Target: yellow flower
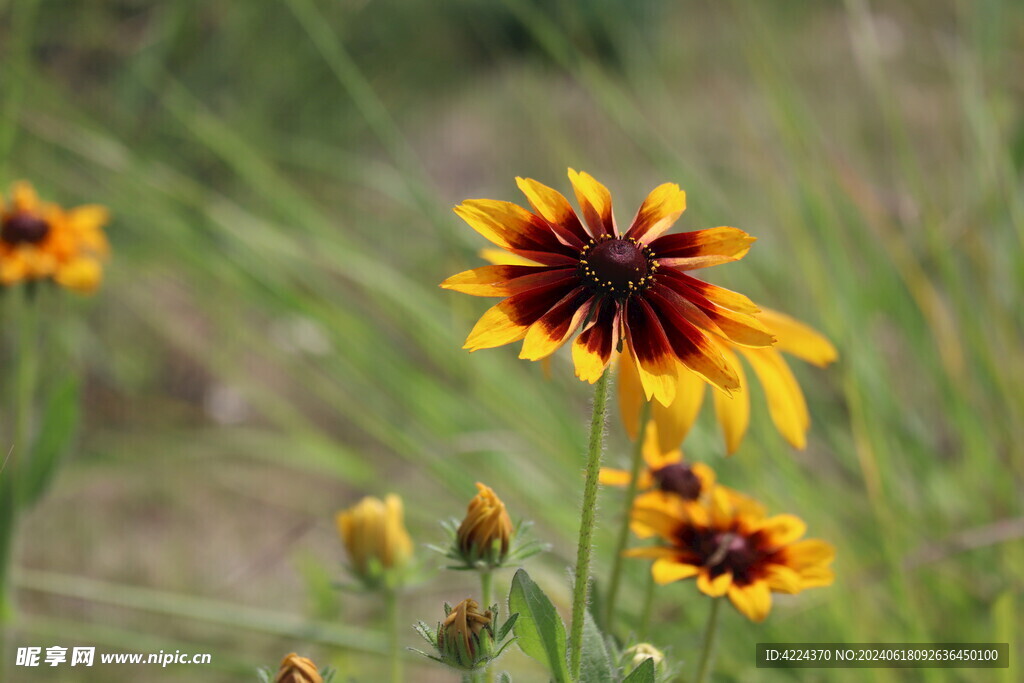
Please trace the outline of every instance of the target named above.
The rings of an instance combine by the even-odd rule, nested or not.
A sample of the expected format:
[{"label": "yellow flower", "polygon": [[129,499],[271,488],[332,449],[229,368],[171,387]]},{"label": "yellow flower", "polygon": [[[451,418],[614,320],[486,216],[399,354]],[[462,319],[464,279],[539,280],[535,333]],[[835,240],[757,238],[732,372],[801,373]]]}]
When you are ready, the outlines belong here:
[{"label": "yellow flower", "polygon": [[[492,614],[490,610],[480,613],[479,604],[474,600],[467,598],[454,607],[443,622],[437,634],[437,646],[439,650],[457,661],[461,666],[470,666],[477,658],[481,631],[492,623]],[[459,655],[463,652],[468,656],[464,662]]]},{"label": "yellow flower", "polygon": [[[777,339],[772,348],[752,348],[737,344],[721,337],[713,338],[720,352],[735,370],[741,390],[730,395],[715,391],[713,397],[718,420],[725,436],[727,451],[731,455],[739,446],[749,425],[750,401],[746,375],[736,353],[745,358],[760,380],[766,396],[771,417],[779,432],[794,447],[801,449],[805,447],[810,418],[804,395],[782,354],[788,353],[822,368],[837,359],[836,349],[825,337],[808,326],[786,315],[772,310],[763,309],[755,315]],[[705,392],[705,383],[692,376],[680,376],[674,400],[668,405],[653,403],[651,407],[651,420],[657,427],[662,450],[669,450],[679,446],[694,423],[700,410]],[[620,362],[619,402],[622,418],[628,433],[635,439],[639,426],[639,416],[644,396],[640,378],[633,360],[623,353]]]},{"label": "yellow flower", "polygon": [[402,500],[396,495],[390,494],[383,500],[370,496],[366,497],[353,507],[338,513],[336,517],[337,527],[355,573],[364,579],[374,582],[378,579],[377,573],[381,570],[399,569],[406,565],[412,555],[413,549],[412,541],[404,525]]},{"label": "yellow flower", "polygon": [[477,481],[478,494],[470,501],[466,515],[458,529],[456,538],[460,551],[471,565],[478,559],[486,560],[493,566],[498,566],[508,553],[514,528],[505,506],[492,489]]},{"label": "yellow flower", "polygon": [[97,289],[102,278],[101,261],[109,255],[109,246],[102,229],[110,217],[104,207],[93,205],[82,206],[66,211],[57,205],[41,202],[30,184],[24,181],[15,184],[9,204],[0,197],[0,285],[9,286],[20,282],[49,279],[66,288],[83,293],[91,293]]},{"label": "yellow flower", "polygon": [[282,660],[279,670],[274,680],[275,683],[323,683],[323,680],[316,666],[310,659],[302,657],[295,653],[291,653]]},{"label": "yellow flower", "polygon": [[745,296],[711,285],[684,272],[738,260],[746,254],[754,238],[737,228],[723,227],[663,236],[685,210],[685,193],[669,182],[650,192],[627,231],[620,234],[613,217],[610,192],[589,175],[568,170],[585,221],[581,221],[564,195],[531,179],[516,179],[535,212],[505,201],[467,200],[454,209],[468,224],[499,247],[530,263],[491,265],[459,273],[442,282],[442,287],[476,296],[506,297],[484,314],[469,335],[464,347],[472,351],[524,340],[520,358],[538,361],[551,355],[579,331],[571,350],[578,378],[593,383],[603,374],[615,349],[624,349],[634,359],[646,397],[667,405],[675,397],[677,378],[692,373],[727,393],[740,387],[736,373],[711,339],[715,334],[752,347],[770,346],[773,337],[752,315],[757,309]]},{"label": "yellow flower", "polygon": [[633,516],[649,527],[664,541],[663,545],[627,550],[629,556],[655,558],[651,571],[655,582],[662,585],[695,576],[698,590],[712,597],[728,596],[735,607],[752,621],[761,622],[771,610],[771,592],[798,593],[807,588],[830,585],[835,577],[829,566],[834,557],[834,548],[826,542],[814,539],[800,540],[806,529],[804,522],[792,514],[766,517],[758,504],[719,486],[705,505],[690,506],[634,508]]}]

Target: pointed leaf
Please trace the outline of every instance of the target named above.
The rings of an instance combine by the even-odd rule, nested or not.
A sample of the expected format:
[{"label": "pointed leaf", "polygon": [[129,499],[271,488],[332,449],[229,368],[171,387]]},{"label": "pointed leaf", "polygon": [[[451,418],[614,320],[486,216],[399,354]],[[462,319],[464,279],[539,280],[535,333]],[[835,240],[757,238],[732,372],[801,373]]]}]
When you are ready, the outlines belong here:
[{"label": "pointed leaf", "polygon": [[647,658],[623,680],[623,683],[656,683],[654,660]]},{"label": "pointed leaf", "polygon": [[42,415],[40,428],[25,469],[21,501],[26,506],[32,505],[45,492],[58,468],[61,459],[68,447],[78,422],[79,412],[79,387],[77,379],[66,380],[51,397]]},{"label": "pointed leaf", "polygon": [[617,679],[616,672],[608,653],[603,635],[597,627],[588,609],[584,614],[584,620],[581,665],[581,680],[590,683],[610,683]]},{"label": "pointed leaf", "polygon": [[532,580],[524,569],[519,569],[514,576],[508,601],[510,611],[517,612],[519,616],[514,626],[516,641],[523,652],[548,667],[554,680],[558,683],[566,683],[570,680],[566,658],[566,637],[564,625],[556,610],[546,595]]}]

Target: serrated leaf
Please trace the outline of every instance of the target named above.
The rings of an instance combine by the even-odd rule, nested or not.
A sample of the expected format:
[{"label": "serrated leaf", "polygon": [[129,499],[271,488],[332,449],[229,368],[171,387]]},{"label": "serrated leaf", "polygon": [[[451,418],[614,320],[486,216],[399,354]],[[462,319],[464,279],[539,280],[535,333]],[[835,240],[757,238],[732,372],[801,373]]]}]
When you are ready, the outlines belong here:
[{"label": "serrated leaf", "polygon": [[524,653],[547,666],[555,683],[566,683],[570,680],[566,658],[566,637],[564,625],[553,605],[546,595],[529,576],[525,569],[519,569],[513,579],[508,601],[510,611],[520,614],[513,628],[517,644]]},{"label": "serrated leaf", "polygon": [[647,658],[623,680],[623,683],[656,683],[654,660]]},{"label": "serrated leaf", "polygon": [[584,614],[584,620],[581,662],[581,680],[590,683],[610,683],[617,678],[615,668],[608,653],[603,635],[596,625],[588,609]]},{"label": "serrated leaf", "polygon": [[51,397],[42,414],[39,431],[23,474],[21,500],[26,507],[36,502],[49,486],[58,468],[61,459],[68,447],[78,422],[79,410],[79,387],[77,379],[67,379]]}]

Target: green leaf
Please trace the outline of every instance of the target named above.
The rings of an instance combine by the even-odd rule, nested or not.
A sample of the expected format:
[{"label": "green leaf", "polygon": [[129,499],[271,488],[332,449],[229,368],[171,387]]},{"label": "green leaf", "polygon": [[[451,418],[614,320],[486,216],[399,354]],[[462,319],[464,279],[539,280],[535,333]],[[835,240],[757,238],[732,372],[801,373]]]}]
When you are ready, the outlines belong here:
[{"label": "green leaf", "polygon": [[623,680],[623,683],[656,683],[654,660],[647,658]]},{"label": "green leaf", "polygon": [[617,678],[616,671],[608,653],[603,635],[596,625],[588,609],[584,614],[584,624],[581,663],[581,680],[590,683],[611,683]]},{"label": "green leaf", "polygon": [[517,644],[524,653],[548,667],[556,683],[566,683],[570,680],[566,658],[566,637],[564,625],[556,610],[546,595],[532,580],[524,569],[519,569],[514,576],[508,600],[510,611],[519,613],[514,629]]},{"label": "green leaf", "polygon": [[498,679],[498,683],[513,683],[511,676],[507,671],[504,671],[499,674]]},{"label": "green leaf", "polygon": [[21,500],[26,507],[36,502],[49,486],[70,443],[78,422],[79,412],[79,387],[77,379],[72,378],[64,382],[50,399],[41,418],[40,429],[32,449],[31,456],[23,473]]}]

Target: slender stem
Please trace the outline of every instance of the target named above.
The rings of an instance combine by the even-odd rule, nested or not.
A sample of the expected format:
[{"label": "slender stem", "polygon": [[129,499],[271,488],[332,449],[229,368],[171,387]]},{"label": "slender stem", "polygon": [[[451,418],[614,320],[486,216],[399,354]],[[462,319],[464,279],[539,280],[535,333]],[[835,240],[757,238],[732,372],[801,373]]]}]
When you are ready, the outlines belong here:
[{"label": "slender stem", "polygon": [[389,643],[390,671],[390,683],[402,683],[402,654],[399,643],[399,623],[397,589],[389,588],[384,592]]},{"label": "slender stem", "polygon": [[595,388],[586,473],[574,582],[572,620],[569,647],[571,655],[570,670],[572,680],[578,681],[580,675],[584,618],[588,595],[589,572],[592,549],[591,545],[595,518],[599,474],[606,417],[607,401],[610,379],[610,374],[607,370],[598,381]]},{"label": "slender stem", "polygon": [[712,667],[717,637],[717,622],[721,604],[724,601],[720,598],[712,598],[708,619],[706,624],[695,683],[703,683],[707,678]]},{"label": "slender stem", "polygon": [[652,615],[654,597],[655,593],[655,584],[652,573],[648,571],[644,600],[637,640],[640,642],[646,642]]},{"label": "slender stem", "polygon": [[623,553],[629,538],[630,520],[633,503],[637,493],[640,471],[643,464],[643,448],[647,426],[651,412],[650,402],[645,401],[641,407],[640,421],[637,438],[634,444],[630,474],[630,480],[627,487],[617,540],[612,561],[612,567],[606,600],[606,610],[604,624],[606,632],[610,634],[614,633],[615,610],[623,565]]},{"label": "slender stem", "polygon": [[[490,609],[492,598],[493,570],[485,569],[480,572],[481,588],[481,606],[483,610]],[[493,671],[489,662],[485,667],[480,678],[486,683],[491,683],[493,680]]]},{"label": "slender stem", "polygon": [[[30,283],[19,286],[15,302],[18,308],[14,317],[18,333],[17,360],[13,385],[13,441],[10,451],[2,456],[7,460],[0,475],[0,629],[3,635],[0,641],[4,654],[10,653],[10,625],[15,613],[14,597],[10,576],[14,551],[21,494],[16,482],[27,464],[27,456],[32,438],[34,397],[38,371],[37,336],[38,316],[37,303],[34,299],[35,287]],[[4,670],[0,663],[0,674]]]}]

